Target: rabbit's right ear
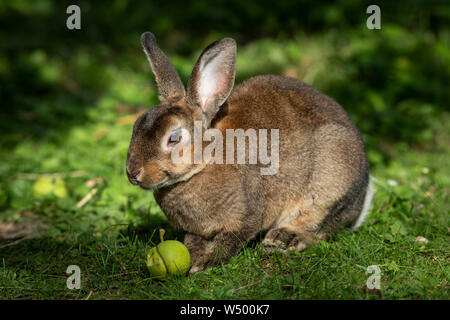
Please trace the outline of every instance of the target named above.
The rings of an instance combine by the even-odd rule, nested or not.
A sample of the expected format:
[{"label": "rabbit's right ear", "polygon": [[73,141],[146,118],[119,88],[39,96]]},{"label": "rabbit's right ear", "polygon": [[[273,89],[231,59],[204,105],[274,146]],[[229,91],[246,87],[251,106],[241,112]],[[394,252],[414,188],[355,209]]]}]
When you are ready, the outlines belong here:
[{"label": "rabbit's right ear", "polygon": [[235,78],[236,50],[236,42],[230,38],[224,38],[211,44],[203,51],[194,68],[188,82],[187,93],[187,100],[189,105],[195,108],[200,107],[203,114],[203,126],[208,127],[221,106],[226,100],[231,92],[234,84]]},{"label": "rabbit's right ear", "polygon": [[157,83],[160,97],[160,100],[165,101],[169,101],[178,100],[184,97],[185,91],[183,84],[176,70],[168,58],[160,48],[158,47],[155,36],[150,32],[144,32],[141,37],[141,43],[149,61]]}]

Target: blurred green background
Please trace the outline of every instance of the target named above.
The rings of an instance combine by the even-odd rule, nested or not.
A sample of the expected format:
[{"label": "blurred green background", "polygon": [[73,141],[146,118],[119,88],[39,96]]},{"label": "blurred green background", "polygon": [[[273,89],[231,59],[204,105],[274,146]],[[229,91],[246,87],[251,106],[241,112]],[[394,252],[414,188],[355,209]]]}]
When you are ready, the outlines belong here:
[{"label": "blurred green background", "polygon": [[[113,118],[106,104],[122,104],[131,109],[157,103],[155,87],[139,43],[139,35],[146,30],[152,31],[179,71],[183,80],[187,80],[196,57],[207,44],[223,36],[233,36],[239,43],[237,82],[258,74],[270,73],[294,75],[333,97],[345,107],[364,133],[370,150],[380,153],[371,157],[372,162],[389,158],[388,150],[379,146],[390,143],[423,144],[431,140],[430,122],[440,118],[448,110],[450,74],[450,6],[436,1],[381,2],[382,30],[369,30],[364,26],[368,16],[365,11],[371,1],[336,1],[331,4],[327,1],[217,1],[212,3],[202,0],[189,3],[182,1],[59,1],[41,0],[37,1],[15,0],[0,3],[1,56],[0,71],[2,148],[13,148],[25,139],[62,139],[75,126],[99,121],[99,114]],[[79,4],[82,12],[82,30],[66,29],[66,7],[73,3]]]},{"label": "blurred green background", "polygon": [[[247,1],[238,0],[206,1],[138,1],[134,0],[92,1],[11,0],[0,3],[0,223],[41,220],[47,225],[46,234],[53,241],[75,241],[87,234],[99,237],[114,230],[127,235],[150,234],[167,223],[151,194],[130,185],[125,177],[125,161],[133,122],[139,112],[158,103],[156,85],[140,44],[140,35],[146,31],[152,31],[186,83],[196,59],[205,46],[221,37],[234,37],[238,44],[237,83],[255,75],[271,73],[296,77],[334,98],[345,108],[363,133],[373,174],[380,181],[396,188],[396,194],[411,200],[411,206],[419,205],[414,198],[428,199],[439,189],[439,204],[436,215],[448,217],[448,186],[450,67],[450,7],[447,1],[376,1],[381,8],[381,30],[366,29],[366,8],[375,1]],[[81,30],[68,30],[66,8],[73,3],[81,7]],[[47,183],[41,178],[48,178],[61,189],[57,192],[42,194],[38,190]],[[96,192],[89,201],[80,206],[80,202],[95,187]],[[37,242],[32,250],[38,251],[42,244]],[[15,257],[11,246],[10,257]]]}]

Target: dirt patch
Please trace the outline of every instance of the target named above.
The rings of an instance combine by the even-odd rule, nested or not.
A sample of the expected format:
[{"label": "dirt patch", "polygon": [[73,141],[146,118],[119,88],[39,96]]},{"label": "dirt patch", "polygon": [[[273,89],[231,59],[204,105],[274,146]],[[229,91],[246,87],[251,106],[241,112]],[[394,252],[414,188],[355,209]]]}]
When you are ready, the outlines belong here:
[{"label": "dirt patch", "polygon": [[21,241],[27,239],[35,238],[41,236],[44,230],[48,229],[48,226],[44,222],[37,220],[39,221],[18,222],[10,222],[0,221],[0,244],[0,248],[7,246],[12,245]]}]

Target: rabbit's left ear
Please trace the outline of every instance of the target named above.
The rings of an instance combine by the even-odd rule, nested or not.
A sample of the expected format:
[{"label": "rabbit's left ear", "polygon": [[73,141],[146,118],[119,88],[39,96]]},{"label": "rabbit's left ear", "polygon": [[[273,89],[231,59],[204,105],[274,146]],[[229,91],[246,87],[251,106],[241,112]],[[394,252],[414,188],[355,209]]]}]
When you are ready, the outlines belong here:
[{"label": "rabbit's left ear", "polygon": [[209,45],[202,53],[193,69],[192,73],[188,82],[187,93],[187,100],[189,105],[201,108],[203,115],[203,122],[205,127],[208,127],[221,106],[226,100],[231,92],[234,84],[235,78],[236,50],[236,42],[230,38],[224,38]]},{"label": "rabbit's left ear", "polygon": [[165,54],[158,46],[154,35],[150,32],[145,32],[141,37],[141,43],[145,53],[149,61],[157,83],[159,92],[160,100],[165,101],[177,100],[184,97],[185,91],[183,84],[178,74],[173,65]]}]

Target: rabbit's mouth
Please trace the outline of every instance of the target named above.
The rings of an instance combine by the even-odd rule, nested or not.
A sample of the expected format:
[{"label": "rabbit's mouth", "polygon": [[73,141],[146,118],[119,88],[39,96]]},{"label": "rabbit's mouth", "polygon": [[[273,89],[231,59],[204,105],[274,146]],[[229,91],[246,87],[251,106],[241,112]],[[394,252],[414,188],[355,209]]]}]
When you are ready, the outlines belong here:
[{"label": "rabbit's mouth", "polygon": [[138,182],[137,185],[141,188],[145,190],[153,191],[164,187],[170,185],[174,183],[175,182],[170,181],[168,177],[166,176],[164,179],[155,185],[147,185],[144,183]]},{"label": "rabbit's mouth", "polygon": [[152,190],[155,188],[153,187],[147,186],[139,183],[135,184],[141,188],[141,189],[148,190]]},{"label": "rabbit's mouth", "polygon": [[197,166],[192,170],[188,171],[188,172],[179,176],[174,177],[170,172],[166,170],[162,170],[165,175],[163,179],[155,184],[150,185],[146,183],[145,179],[141,179],[137,180],[135,179],[130,183],[137,185],[143,189],[152,191],[173,185],[182,182],[189,180],[193,176],[200,172],[205,168],[206,164],[202,162],[202,164]]}]

